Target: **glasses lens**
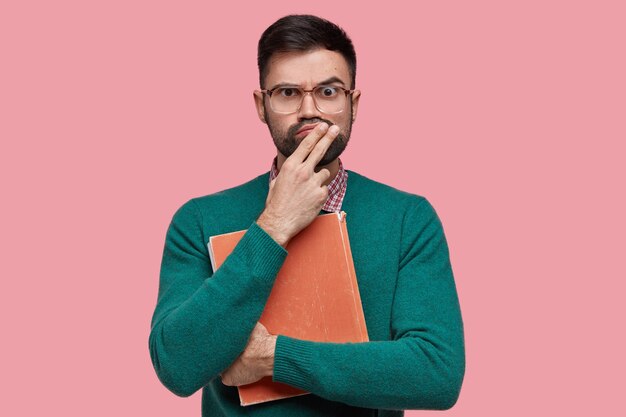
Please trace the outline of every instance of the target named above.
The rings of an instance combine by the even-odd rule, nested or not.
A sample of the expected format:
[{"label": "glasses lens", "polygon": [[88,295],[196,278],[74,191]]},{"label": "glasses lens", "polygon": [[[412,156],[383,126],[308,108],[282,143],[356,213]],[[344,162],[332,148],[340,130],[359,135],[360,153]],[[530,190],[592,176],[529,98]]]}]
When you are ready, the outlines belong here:
[{"label": "glasses lens", "polygon": [[284,87],[282,88],[278,88],[274,90],[270,98],[270,103],[274,111],[284,113],[289,113],[297,111],[302,100],[302,93],[299,89],[290,87]]},{"label": "glasses lens", "polygon": [[337,113],[343,111],[346,101],[346,95],[343,89],[331,86],[318,86],[313,92],[313,94],[319,110],[325,113]]}]

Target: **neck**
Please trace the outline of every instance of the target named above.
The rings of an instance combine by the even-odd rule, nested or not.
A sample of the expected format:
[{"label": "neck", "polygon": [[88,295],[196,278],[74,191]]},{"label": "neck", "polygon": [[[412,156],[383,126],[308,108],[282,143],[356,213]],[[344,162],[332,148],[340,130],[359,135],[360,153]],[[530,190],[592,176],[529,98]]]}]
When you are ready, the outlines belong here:
[{"label": "neck", "polygon": [[[322,185],[328,185],[334,179],[338,172],[339,168],[339,162],[337,157],[336,159],[326,165],[317,165],[313,171],[318,172],[322,169],[328,169],[330,173],[330,177]],[[286,159],[286,157],[279,152],[277,154],[277,168],[279,172],[281,168]]]}]

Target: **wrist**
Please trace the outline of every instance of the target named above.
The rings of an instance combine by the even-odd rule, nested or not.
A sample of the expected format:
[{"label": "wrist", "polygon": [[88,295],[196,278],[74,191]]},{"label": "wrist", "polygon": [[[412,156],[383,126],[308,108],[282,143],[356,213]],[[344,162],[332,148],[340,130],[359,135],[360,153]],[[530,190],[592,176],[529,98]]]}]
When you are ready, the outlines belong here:
[{"label": "wrist", "polygon": [[287,243],[289,242],[290,238],[289,234],[281,230],[280,226],[278,225],[276,221],[272,220],[271,216],[267,215],[264,211],[259,217],[256,222],[258,226],[262,228],[270,237],[283,247],[286,247]]},{"label": "wrist", "polygon": [[272,335],[270,336],[269,336],[267,341],[268,345],[268,351],[272,353],[268,357],[266,377],[267,376],[273,376],[274,360],[274,355],[276,344],[277,336],[273,335]]}]

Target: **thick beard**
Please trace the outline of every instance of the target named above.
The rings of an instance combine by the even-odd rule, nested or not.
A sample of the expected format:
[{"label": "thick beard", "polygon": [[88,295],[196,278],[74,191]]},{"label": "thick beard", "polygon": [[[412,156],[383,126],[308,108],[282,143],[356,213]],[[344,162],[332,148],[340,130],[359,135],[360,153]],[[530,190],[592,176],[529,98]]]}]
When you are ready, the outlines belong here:
[{"label": "thick beard", "polygon": [[[304,138],[300,140],[296,139],[296,133],[304,126],[308,124],[325,122],[330,126],[334,125],[331,121],[320,118],[305,119],[289,128],[286,134],[275,129],[268,117],[267,124],[275,145],[279,152],[287,158],[292,155]],[[348,126],[347,132],[339,134],[331,144],[327,151],[318,164],[318,166],[322,166],[327,165],[340,156],[346,148],[349,141],[352,124],[352,120]]]}]

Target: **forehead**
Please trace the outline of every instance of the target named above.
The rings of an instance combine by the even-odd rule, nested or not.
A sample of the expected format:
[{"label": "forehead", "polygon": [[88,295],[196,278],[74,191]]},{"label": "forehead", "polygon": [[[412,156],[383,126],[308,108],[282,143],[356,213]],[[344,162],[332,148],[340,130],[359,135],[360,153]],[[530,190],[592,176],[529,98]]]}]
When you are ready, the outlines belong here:
[{"label": "forehead", "polygon": [[301,86],[310,88],[325,80],[334,77],[341,79],[347,87],[350,85],[350,74],[348,65],[345,59],[340,53],[324,49],[318,49],[310,51],[277,53],[272,56],[269,62],[267,75],[265,80],[266,88],[270,88],[279,83],[293,83]]}]

